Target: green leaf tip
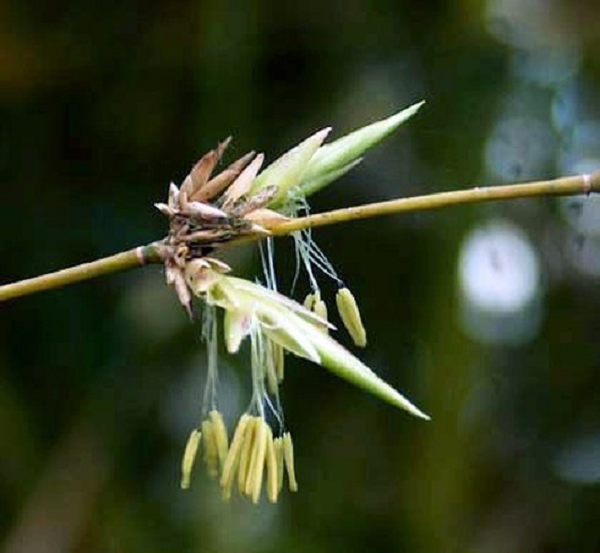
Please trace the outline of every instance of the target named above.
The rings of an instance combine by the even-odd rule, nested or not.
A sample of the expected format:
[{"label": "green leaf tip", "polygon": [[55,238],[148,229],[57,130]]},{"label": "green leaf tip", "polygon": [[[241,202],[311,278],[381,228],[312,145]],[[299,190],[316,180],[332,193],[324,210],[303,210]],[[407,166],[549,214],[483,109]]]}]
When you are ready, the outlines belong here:
[{"label": "green leaf tip", "polygon": [[425,102],[420,101],[386,118],[356,130],[328,144],[322,145],[312,157],[300,183],[299,188],[305,197],[311,195],[332,182],[344,174],[360,161],[361,156],[368,150],[395,131],[399,126],[418,112]]}]

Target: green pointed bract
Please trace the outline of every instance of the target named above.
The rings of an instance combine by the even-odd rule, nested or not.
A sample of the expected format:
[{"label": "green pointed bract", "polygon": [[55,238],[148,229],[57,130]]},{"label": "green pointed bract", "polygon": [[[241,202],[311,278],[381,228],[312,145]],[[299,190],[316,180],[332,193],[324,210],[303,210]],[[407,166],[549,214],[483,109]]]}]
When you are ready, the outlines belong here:
[{"label": "green pointed bract", "polygon": [[415,114],[425,102],[421,101],[387,118],[363,127],[328,144],[321,146],[311,159],[299,185],[299,190],[307,197],[341,176],[354,166],[365,152],[394,131],[403,123]]},{"label": "green pointed bract", "polygon": [[340,178],[360,163],[363,158],[361,157],[345,165],[340,168],[336,168],[330,171],[319,174],[312,178],[307,179],[303,179],[298,189],[305,198],[325,187],[334,181]]},{"label": "green pointed bract", "polygon": [[419,409],[406,398],[382,379],[356,357],[329,336],[321,332],[315,332],[313,336],[313,344],[321,356],[322,365],[338,376],[348,381],[381,399],[395,406],[405,410],[417,417],[427,420],[431,418]]},{"label": "green pointed bract", "polygon": [[298,186],[306,171],[310,161],[321,145],[331,128],[326,128],[309,137],[276,160],[258,175],[252,186],[250,194],[254,195],[266,187],[275,186],[278,190],[268,205],[277,205],[286,201],[290,190]]},{"label": "green pointed bract", "polygon": [[[418,417],[429,420],[429,417],[383,380],[351,353],[324,332],[320,319],[314,320],[306,316],[307,310],[299,304],[273,291],[245,280],[220,274],[218,278],[210,279],[210,289],[203,295],[207,302],[233,312],[227,315],[229,331],[235,329],[233,333],[236,338],[242,334],[237,314],[243,313],[255,318],[265,335],[274,342],[291,352],[323,366],[338,376],[373,394],[381,399],[401,408]],[[232,345],[240,346],[235,338]]]}]

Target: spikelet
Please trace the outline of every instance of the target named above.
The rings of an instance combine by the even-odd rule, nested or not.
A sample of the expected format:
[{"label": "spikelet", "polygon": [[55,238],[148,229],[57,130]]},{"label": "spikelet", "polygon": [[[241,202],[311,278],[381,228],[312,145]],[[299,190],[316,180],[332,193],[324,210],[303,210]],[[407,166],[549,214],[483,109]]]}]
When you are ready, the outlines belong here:
[{"label": "spikelet", "polygon": [[241,173],[223,194],[224,201],[223,204],[223,209],[226,210],[231,209],[240,198],[248,193],[255,180],[259,170],[264,160],[264,155],[260,152],[245,169]]},{"label": "spikelet", "polygon": [[348,332],[356,345],[360,347],[365,347],[367,343],[366,331],[361,319],[360,313],[355,298],[347,287],[340,288],[336,296],[336,302],[339,314]]},{"label": "spikelet", "polygon": [[207,182],[191,199],[204,202],[212,200],[221,194],[225,189],[229,187],[251,160],[254,156],[256,152],[249,152],[220,173]]},{"label": "spikelet", "polygon": [[181,488],[186,489],[190,488],[191,474],[196,456],[200,443],[202,434],[199,430],[195,429],[190,434],[185,449],[181,465]]}]

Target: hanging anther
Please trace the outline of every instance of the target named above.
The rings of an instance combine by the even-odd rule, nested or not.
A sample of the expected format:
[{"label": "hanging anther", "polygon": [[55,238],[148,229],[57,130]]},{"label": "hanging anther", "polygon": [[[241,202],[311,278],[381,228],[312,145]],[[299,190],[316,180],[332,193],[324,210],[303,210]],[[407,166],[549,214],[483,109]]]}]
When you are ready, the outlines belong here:
[{"label": "hanging anther", "polygon": [[220,485],[223,491],[223,498],[228,501],[231,496],[231,492],[233,484],[240,462],[242,450],[245,443],[245,437],[249,424],[252,420],[251,415],[245,414],[240,418],[232,439],[231,446],[228,451],[220,481]]},{"label": "hanging anther", "polygon": [[278,468],[273,436],[271,429],[268,429],[266,458],[267,482],[267,497],[270,502],[273,503],[277,502],[279,491],[279,485]]},{"label": "hanging anther", "polygon": [[359,309],[356,301],[353,295],[347,287],[341,287],[336,296],[336,302],[339,314],[344,324],[355,344],[360,347],[365,347],[367,343],[366,330],[362,322]]},{"label": "hanging anther", "polygon": [[217,452],[220,470],[222,471],[224,466],[228,451],[229,443],[227,429],[221,413],[215,409],[209,412],[210,421],[212,422],[212,426]]},{"label": "hanging anther", "polygon": [[200,443],[202,434],[198,429],[194,429],[190,434],[185,449],[181,465],[181,489],[188,489],[190,486],[191,478],[191,474]]},{"label": "hanging anther", "polygon": [[204,449],[204,459],[209,477],[216,478],[219,472],[218,467],[218,451],[215,438],[215,435],[212,422],[209,420],[202,421],[202,430]]},{"label": "hanging anther", "polygon": [[286,471],[288,475],[289,487],[290,491],[294,492],[298,491],[298,486],[295,473],[294,458],[294,450],[291,436],[289,432],[285,432],[283,435],[283,455]]}]

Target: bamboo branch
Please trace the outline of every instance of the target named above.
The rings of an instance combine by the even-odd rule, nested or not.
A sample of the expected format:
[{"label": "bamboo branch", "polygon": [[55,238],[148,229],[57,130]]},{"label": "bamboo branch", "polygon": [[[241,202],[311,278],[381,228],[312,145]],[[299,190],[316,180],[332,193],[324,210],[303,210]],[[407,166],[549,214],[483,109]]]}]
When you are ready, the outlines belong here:
[{"label": "bamboo branch", "polygon": [[0,302],[19,297],[76,283],[108,274],[142,266],[149,263],[161,262],[155,245],[151,245],[138,247],[87,263],[39,276],[0,286]]},{"label": "bamboo branch", "polygon": [[[528,183],[489,187],[432,194],[388,201],[335,210],[282,222],[274,222],[268,228],[273,236],[283,236],[299,230],[392,214],[438,209],[445,207],[504,200],[536,197],[555,196],[587,195],[593,192],[600,192],[600,171],[589,175],[582,175]],[[0,286],[0,302],[11,299],[67,285],[151,263],[162,263],[157,242],[146,246],[142,246],[101,259],[48,274]],[[257,241],[265,236],[260,235],[250,238]]]},{"label": "bamboo branch", "polygon": [[274,236],[282,236],[298,230],[393,214],[436,209],[467,204],[536,197],[554,196],[587,195],[593,192],[600,192],[600,171],[589,175],[583,175],[528,183],[489,187],[479,187],[467,190],[452,191],[399,199],[340,209],[283,222],[275,223],[269,229]]}]

